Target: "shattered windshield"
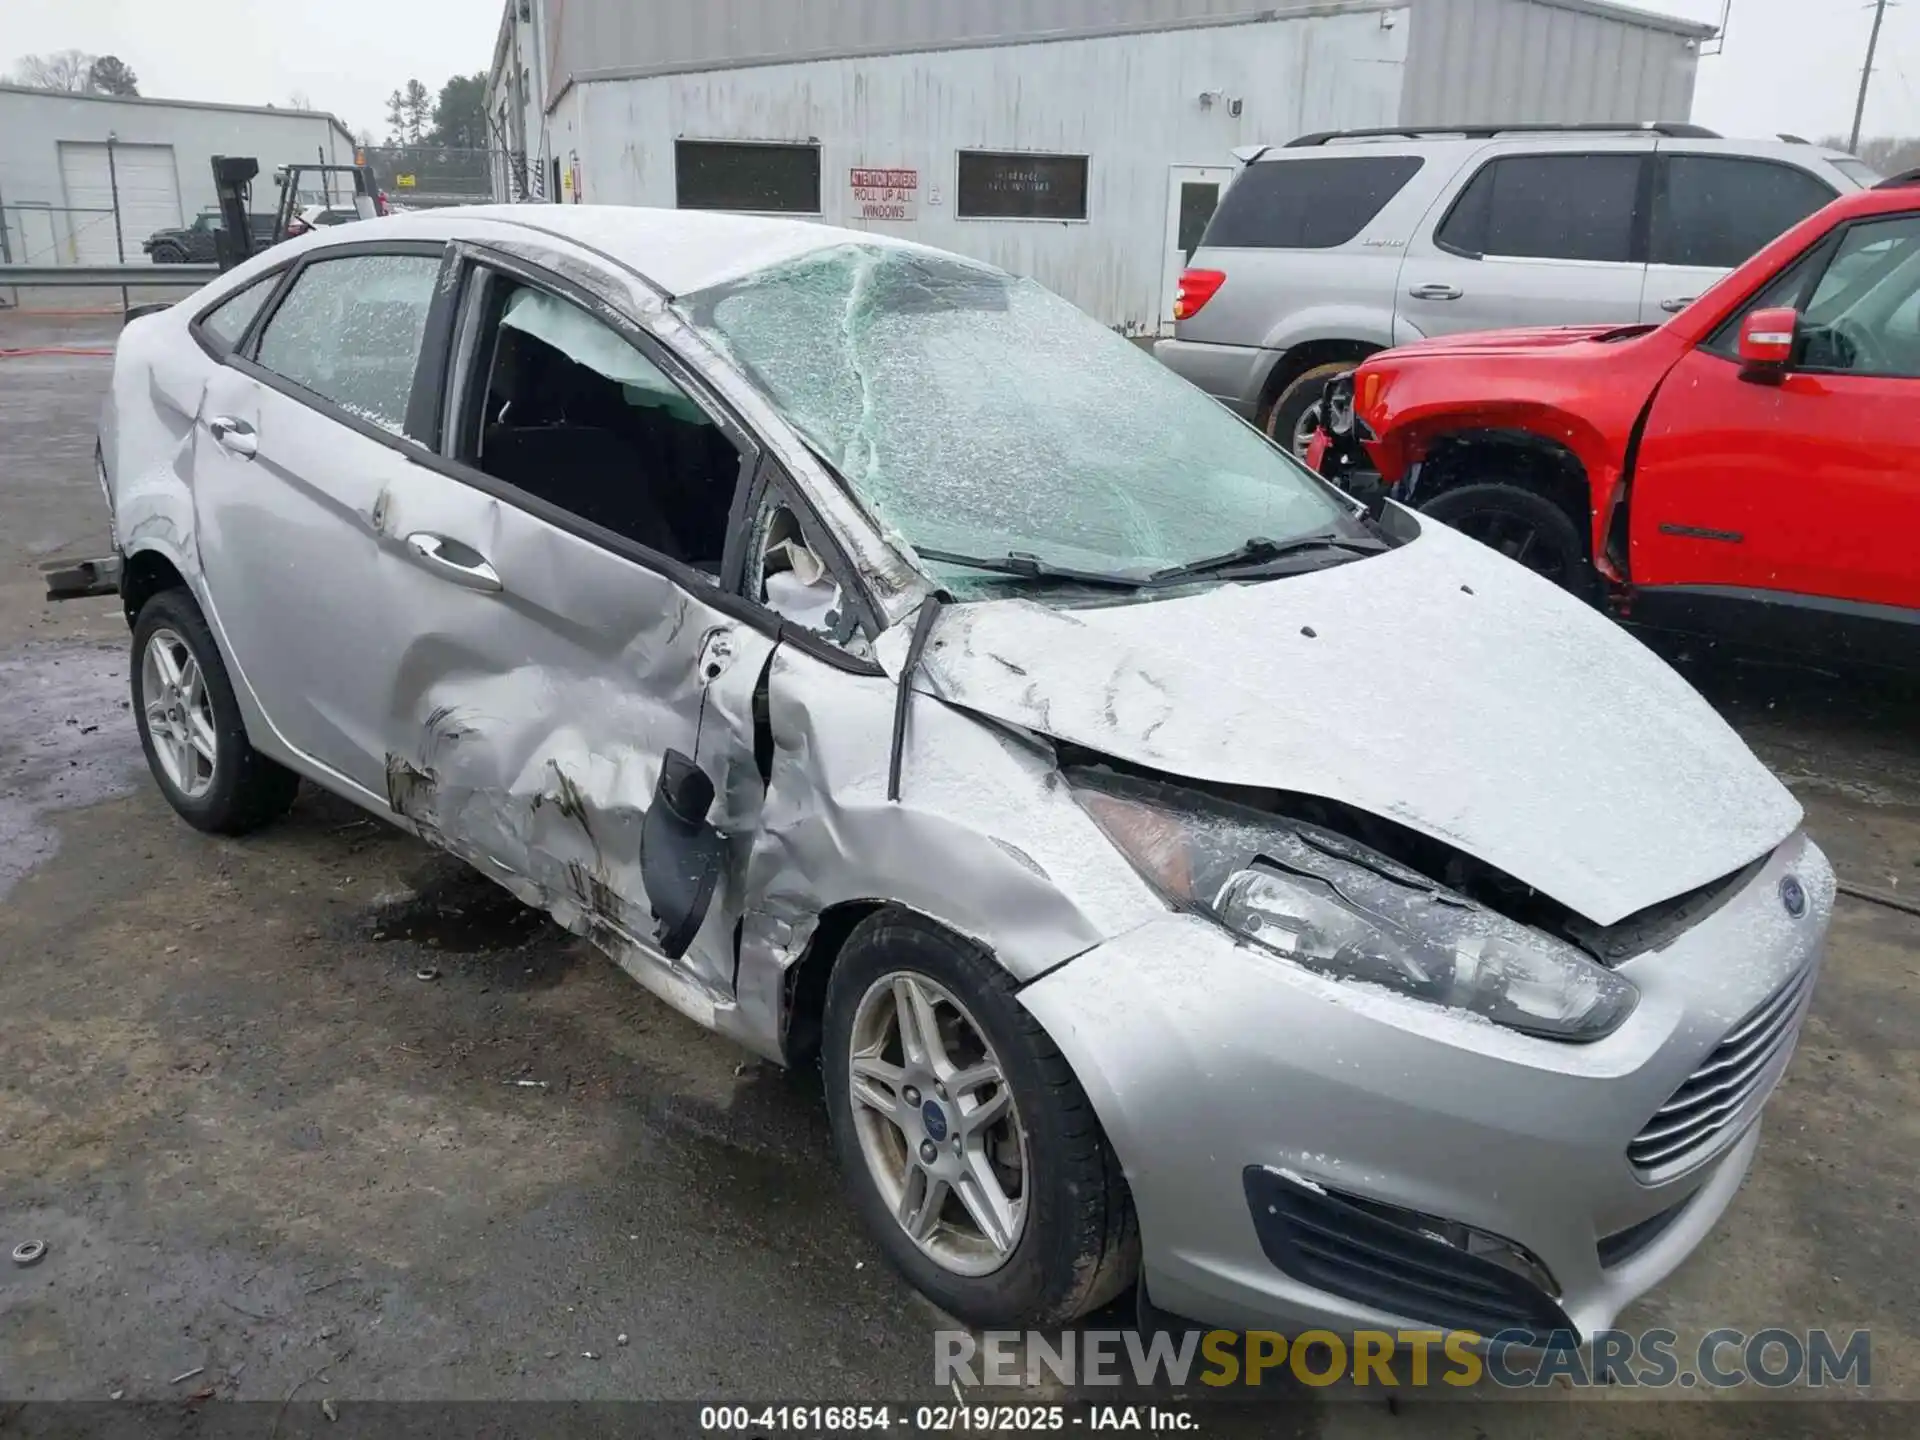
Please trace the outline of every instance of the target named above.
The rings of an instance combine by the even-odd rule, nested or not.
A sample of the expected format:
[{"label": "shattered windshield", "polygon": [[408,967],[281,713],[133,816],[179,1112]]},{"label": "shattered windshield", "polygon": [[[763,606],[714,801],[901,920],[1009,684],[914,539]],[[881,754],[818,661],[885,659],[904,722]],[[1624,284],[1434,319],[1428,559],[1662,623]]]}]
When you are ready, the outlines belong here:
[{"label": "shattered windshield", "polygon": [[[954,257],[863,244],[824,250],[684,300],[689,318],[739,365],[846,481],[877,519],[919,550],[971,557],[1021,557],[1016,572],[1032,579],[1035,568],[1143,576],[1234,550],[1256,537],[1281,543],[1350,526],[1350,509],[1265,438],[1132,344],[1037,284]],[[982,589],[1007,579],[939,562],[941,576],[957,589]]]}]

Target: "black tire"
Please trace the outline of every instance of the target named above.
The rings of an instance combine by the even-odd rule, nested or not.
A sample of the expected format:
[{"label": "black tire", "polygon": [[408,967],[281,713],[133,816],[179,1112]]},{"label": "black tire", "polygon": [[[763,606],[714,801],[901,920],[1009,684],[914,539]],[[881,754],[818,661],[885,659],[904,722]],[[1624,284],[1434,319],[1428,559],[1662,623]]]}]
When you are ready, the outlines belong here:
[{"label": "black tire", "polygon": [[1361,361],[1345,360],[1314,366],[1288,384],[1269,410],[1265,423],[1266,433],[1279,444],[1289,449],[1298,457],[1304,459],[1304,448],[1296,432],[1311,411],[1315,411],[1320,401],[1326,382],[1335,376],[1354,369]]},{"label": "black tire", "polygon": [[[857,1211],[894,1266],[940,1309],[976,1327],[1059,1326],[1117,1297],[1133,1282],[1139,1265],[1139,1231],[1124,1177],[1083,1089],[1040,1024],[1017,1002],[1013,978],[985,951],[903,910],[886,909],[864,920],[848,938],[827,984],[822,1055],[823,1079],[837,1158]],[[855,1014],[862,996],[884,975],[902,971],[916,973],[942,986],[966,1007],[998,1057],[1027,1135],[1027,1220],[1011,1254],[999,1268],[985,1275],[959,1276],[924,1253],[903,1230],[871,1177],[853,1117],[849,1057]]]},{"label": "black tire", "polygon": [[1597,578],[1589,558],[1586,540],[1566,510],[1549,498],[1513,483],[1490,482],[1465,485],[1446,491],[1418,507],[1424,513],[1459,530],[1585,600],[1591,601],[1597,590]]},{"label": "black tire", "polygon": [[185,263],[187,256],[182,248],[170,242],[163,242],[154,246],[151,255],[152,264],[172,264]]},{"label": "black tire", "polygon": [[[132,707],[149,767],[163,795],[181,817],[196,828],[209,833],[240,836],[282,816],[292,804],[299,784],[297,774],[258,753],[250,744],[234,691],[213,636],[190,593],[175,587],[156,593],[142,607],[134,624],[131,671]],[[189,794],[169,776],[157,752],[145,691],[146,655],[157,632],[168,632],[182,643],[198,667],[210,708],[215,743],[210,780],[201,794]]]}]

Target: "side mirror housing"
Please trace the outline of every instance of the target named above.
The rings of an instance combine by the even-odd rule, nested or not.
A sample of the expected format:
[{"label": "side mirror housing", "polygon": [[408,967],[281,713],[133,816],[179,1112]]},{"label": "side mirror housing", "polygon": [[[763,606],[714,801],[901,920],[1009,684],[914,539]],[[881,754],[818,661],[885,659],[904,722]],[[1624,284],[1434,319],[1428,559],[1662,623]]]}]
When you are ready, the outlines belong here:
[{"label": "side mirror housing", "polygon": [[1741,326],[1738,351],[1744,378],[1776,382],[1785,375],[1792,361],[1799,335],[1800,313],[1790,308],[1759,309],[1746,316]]},{"label": "side mirror housing", "polygon": [[713,782],[689,757],[675,750],[666,751],[654,797],[642,823],[642,876],[657,925],[657,940],[667,957],[678,959],[691,944],[710,907],[728,855],[727,841],[706,819],[715,797]]}]

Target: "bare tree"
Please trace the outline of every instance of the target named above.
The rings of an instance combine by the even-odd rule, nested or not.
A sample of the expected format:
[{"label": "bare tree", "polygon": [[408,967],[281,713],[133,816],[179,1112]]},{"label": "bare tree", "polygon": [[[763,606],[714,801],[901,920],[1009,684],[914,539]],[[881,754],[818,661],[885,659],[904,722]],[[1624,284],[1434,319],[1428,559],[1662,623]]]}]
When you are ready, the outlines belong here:
[{"label": "bare tree", "polygon": [[18,63],[13,74],[19,83],[34,88],[82,93],[89,89],[89,79],[96,57],[77,49],[68,49],[43,55],[26,55]]},{"label": "bare tree", "polygon": [[308,93],[303,90],[296,89],[290,93],[287,102],[292,109],[307,111],[314,109],[312,101]]}]

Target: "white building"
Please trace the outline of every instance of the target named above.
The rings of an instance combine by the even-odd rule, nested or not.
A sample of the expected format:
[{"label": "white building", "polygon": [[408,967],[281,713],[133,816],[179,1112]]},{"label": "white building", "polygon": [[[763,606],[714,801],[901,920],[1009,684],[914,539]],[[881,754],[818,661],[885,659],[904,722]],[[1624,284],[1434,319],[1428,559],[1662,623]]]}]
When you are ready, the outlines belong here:
[{"label": "white building", "polygon": [[1234,166],[1234,150],[1326,129],[1455,123],[1687,120],[1700,45],[1713,28],[1596,0],[806,0],[507,0],[490,76],[489,111],[504,158],[495,180],[503,198],[772,211],[909,236],[1035,277],[1106,322],[1138,334],[1169,324],[1173,282]]},{"label": "white building", "polygon": [[16,264],[106,264],[144,261],[141,242],[158,229],[181,226],[217,206],[210,161],[214,155],[253,156],[260,162],[252,209],[270,212],[278,198],[271,177],[276,166],[302,161],[351,164],[355,140],[336,117],[318,112],[169,100],[70,93],[0,85],[0,222],[4,222],[4,257]]}]

